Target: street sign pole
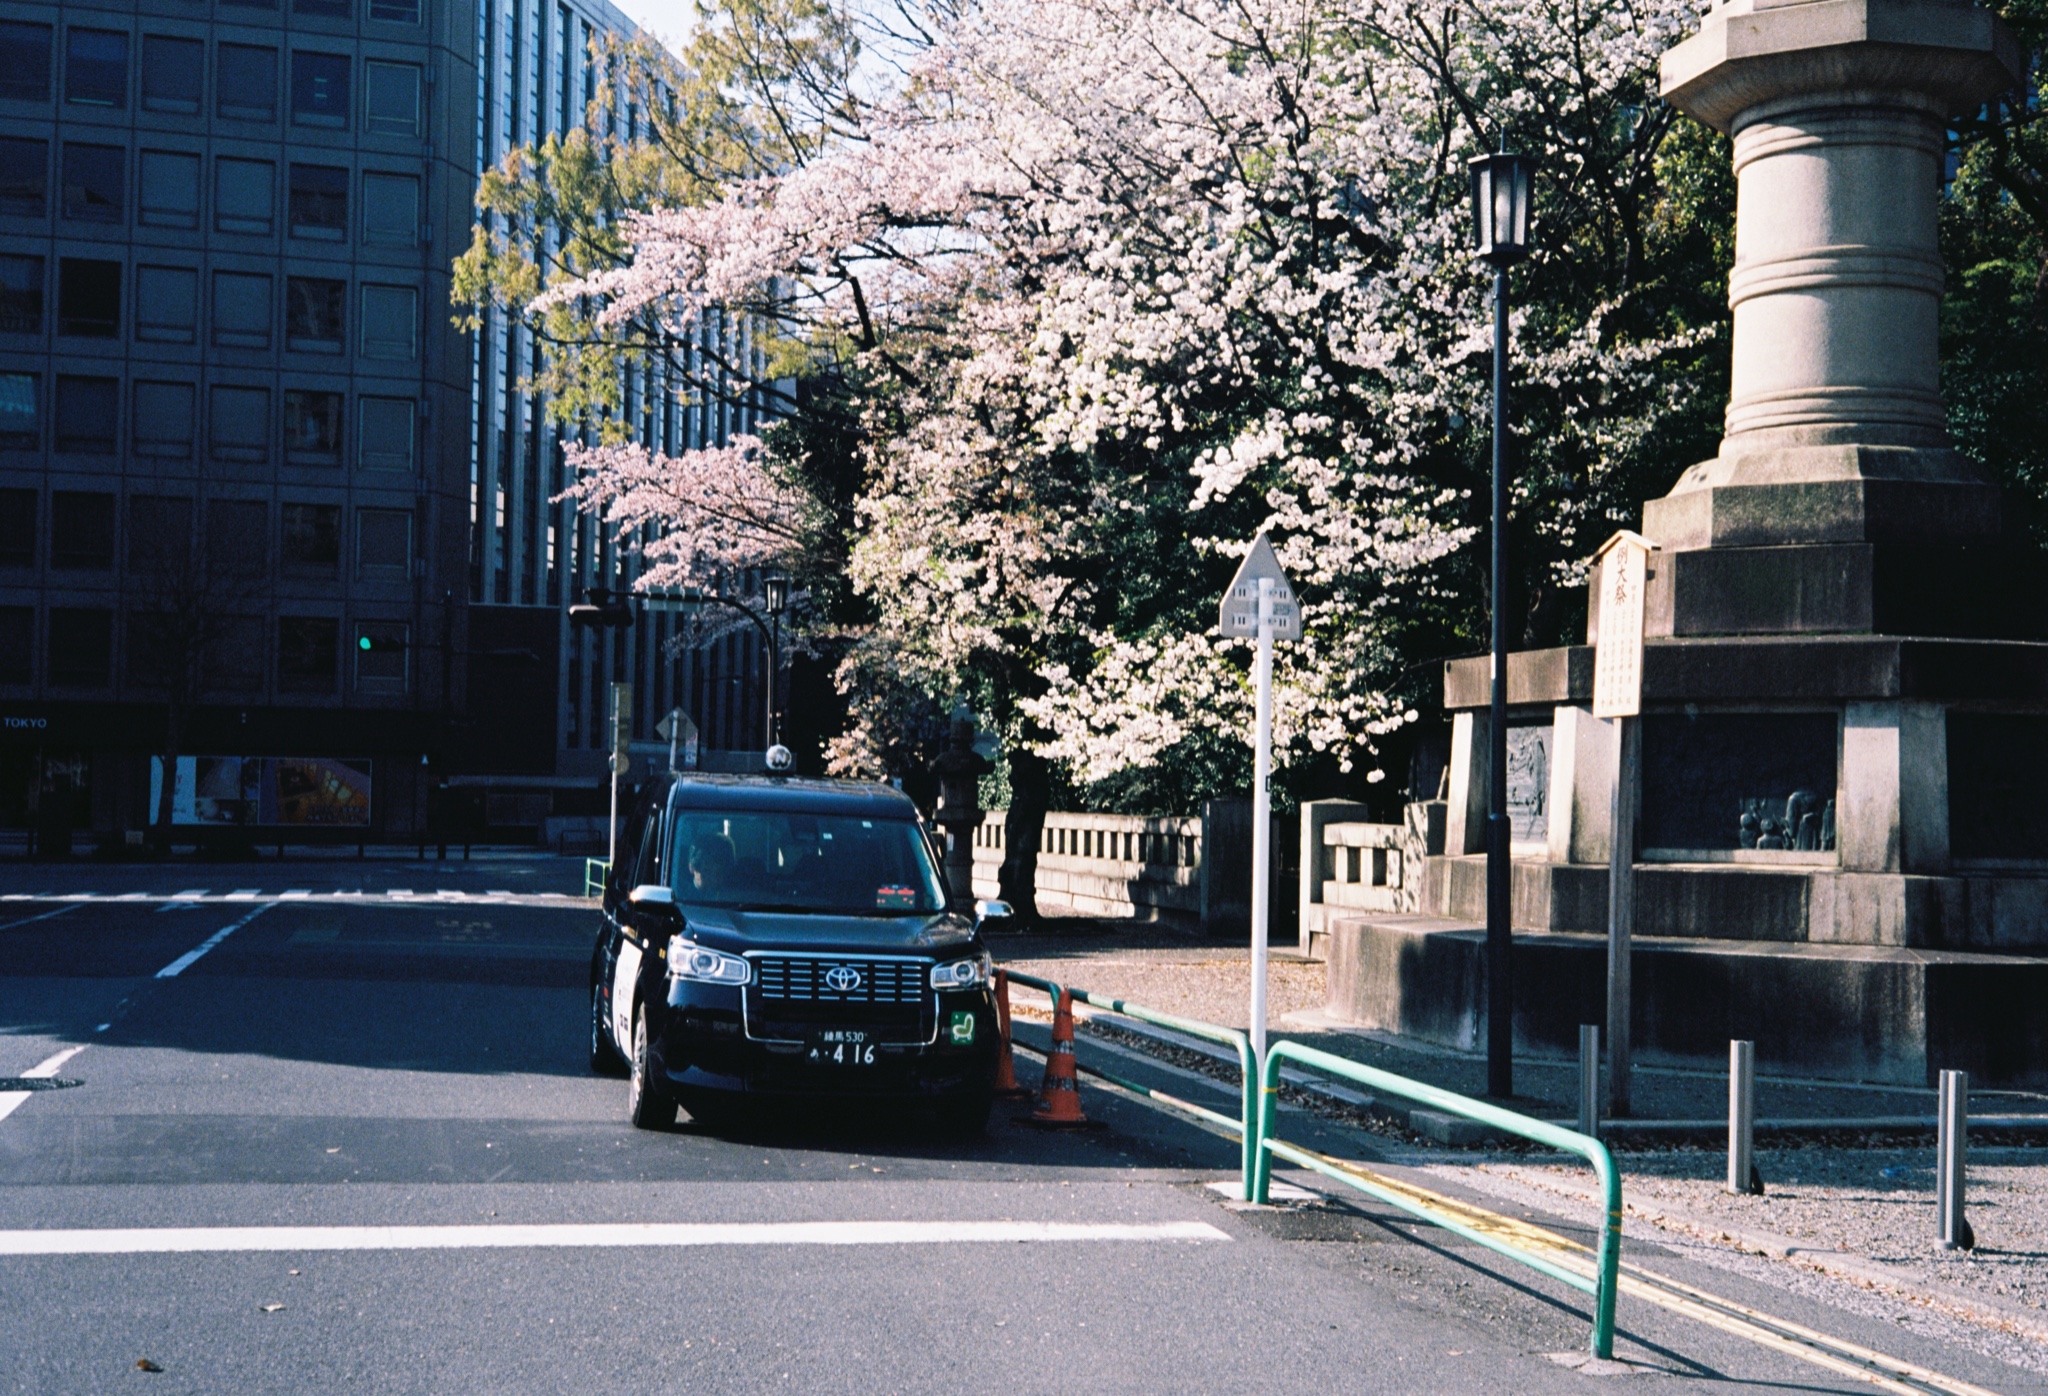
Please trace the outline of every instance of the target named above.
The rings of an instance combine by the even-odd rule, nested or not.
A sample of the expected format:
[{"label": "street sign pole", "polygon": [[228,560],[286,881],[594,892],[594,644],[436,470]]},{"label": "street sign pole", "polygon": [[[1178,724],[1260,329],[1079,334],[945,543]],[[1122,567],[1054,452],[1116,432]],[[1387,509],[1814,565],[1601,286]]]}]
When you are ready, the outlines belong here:
[{"label": "street sign pole", "polygon": [[1262,576],[1258,581],[1256,658],[1255,663],[1255,761],[1252,819],[1251,954],[1250,1028],[1255,1062],[1264,1063],[1266,1049],[1270,871],[1270,780],[1271,758],[1273,634],[1273,580]]},{"label": "street sign pole", "polygon": [[616,867],[619,809],[619,778],[629,770],[632,699],[632,689],[629,683],[613,683],[611,687],[612,717],[610,816],[607,868],[609,872]]},{"label": "street sign pole", "polygon": [[1627,1118],[1631,1111],[1633,873],[1641,777],[1639,714],[1641,699],[1644,601],[1648,555],[1657,545],[1637,534],[1622,530],[1596,553],[1597,621],[1593,715],[1617,723],[1615,778],[1610,797],[1610,865],[1606,1028],[1610,1118]]}]

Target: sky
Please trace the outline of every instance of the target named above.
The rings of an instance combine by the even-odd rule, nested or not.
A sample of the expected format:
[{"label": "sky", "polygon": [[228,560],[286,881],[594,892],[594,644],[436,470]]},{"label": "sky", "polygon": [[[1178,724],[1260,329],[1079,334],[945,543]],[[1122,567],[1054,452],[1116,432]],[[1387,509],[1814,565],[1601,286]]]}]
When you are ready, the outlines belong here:
[{"label": "sky", "polygon": [[671,49],[678,49],[695,22],[695,0],[613,0],[614,4],[647,30],[665,41]]}]

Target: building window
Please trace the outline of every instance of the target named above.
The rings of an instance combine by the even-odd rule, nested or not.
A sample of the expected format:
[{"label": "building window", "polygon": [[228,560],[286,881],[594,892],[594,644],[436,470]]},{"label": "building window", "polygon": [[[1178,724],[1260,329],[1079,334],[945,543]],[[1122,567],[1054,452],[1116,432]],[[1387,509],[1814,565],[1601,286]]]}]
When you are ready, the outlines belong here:
[{"label": "building window", "polygon": [[221,0],[221,3],[246,8],[275,11],[277,7],[276,0]]},{"label": "building window", "polygon": [[120,147],[67,143],[62,147],[62,212],[67,219],[119,224],[124,217],[125,151]]},{"label": "building window", "polygon": [[212,337],[214,344],[225,347],[269,349],[272,341],[272,277],[262,274],[217,271],[214,275]]},{"label": "building window", "polygon": [[359,509],[358,514],[356,578],[365,581],[402,581],[410,578],[412,557],[412,515],[410,511],[385,509]]},{"label": "building window", "polygon": [[332,618],[286,616],[278,620],[278,686],[281,691],[299,693],[333,693],[338,676],[337,654],[340,629],[338,620]]},{"label": "building window", "polygon": [[344,55],[314,53],[294,50],[291,63],[291,118],[294,125],[348,129],[350,108],[349,58]]},{"label": "building window", "polygon": [[208,691],[244,695],[261,692],[265,668],[265,620],[256,616],[229,616],[218,618],[213,642],[209,648],[203,668],[203,684]]},{"label": "building window", "polygon": [[113,377],[66,376],[57,378],[56,411],[56,449],[60,452],[91,454],[112,454],[117,450],[119,381]]},{"label": "building window", "polygon": [[140,101],[143,109],[176,113],[197,114],[201,109],[204,61],[203,45],[197,40],[158,35],[145,35],[142,44]]},{"label": "building window", "polygon": [[339,466],[341,459],[342,393],[305,390],[287,390],[284,395],[286,457],[291,463]]},{"label": "building window", "polygon": [[27,488],[0,489],[0,568],[29,568],[35,566],[38,517],[38,491]]},{"label": "building window", "polygon": [[189,497],[133,495],[128,502],[130,524],[126,564],[131,577],[147,579],[153,574],[171,579],[190,561],[193,538],[193,505]]},{"label": "building window", "polygon": [[277,118],[278,54],[275,48],[223,43],[217,48],[216,109],[218,116],[227,119],[271,123]]},{"label": "building window", "polygon": [[139,222],[145,225],[189,229],[199,227],[200,185],[200,158],[197,154],[144,150],[139,157],[138,204]]},{"label": "building window", "polygon": [[370,133],[409,137],[419,135],[420,117],[421,68],[417,65],[370,60],[365,63],[365,129]]},{"label": "building window", "polygon": [[189,268],[142,266],[137,268],[135,338],[140,341],[192,344],[196,338],[198,287],[197,270]]},{"label": "building window", "polygon": [[195,394],[193,386],[187,383],[139,382],[134,386],[134,451],[137,456],[170,459],[190,459],[195,435]]},{"label": "building window", "polygon": [[259,576],[267,569],[269,552],[268,533],[268,506],[261,500],[213,499],[207,505],[205,542],[209,574]]},{"label": "building window", "polygon": [[0,606],[0,684],[24,686],[33,682],[32,660],[34,643],[34,609],[26,606]]},{"label": "building window", "polygon": [[52,493],[51,528],[51,564],[56,570],[112,570],[115,553],[115,497],[112,493],[58,490]]},{"label": "building window", "polygon": [[289,165],[289,223],[292,236],[337,241],[346,239],[349,172],[346,168],[298,164]]},{"label": "building window", "polygon": [[369,14],[372,19],[387,22],[417,24],[419,20],[419,0],[369,0]]},{"label": "building window", "polygon": [[362,288],[362,313],[361,356],[366,359],[409,362],[416,357],[417,291],[410,287],[367,285]]},{"label": "building window", "polygon": [[401,622],[366,622],[358,622],[355,631],[354,662],[354,688],[361,693],[403,693],[407,690],[409,651],[409,627]]},{"label": "building window", "polygon": [[415,403],[408,399],[365,397],[359,400],[358,467],[367,470],[386,470],[410,472],[413,468],[414,422]]},{"label": "building window", "polygon": [[221,157],[216,161],[216,229],[224,232],[269,235],[274,231],[274,166],[271,162]]},{"label": "building window", "polygon": [[351,11],[349,0],[294,0],[293,12],[297,14],[324,17],[349,18]]},{"label": "building window", "polygon": [[409,248],[417,245],[420,203],[419,180],[413,176],[366,172],[363,176],[363,239],[366,244]]},{"label": "building window", "polygon": [[0,21],[0,100],[47,103],[50,99],[52,29],[50,25],[13,21]]},{"label": "building window", "polygon": [[270,441],[269,390],[261,388],[216,386],[211,389],[209,407],[209,453],[221,460],[258,462],[268,459]]},{"label": "building window", "polygon": [[113,612],[104,608],[53,608],[49,611],[47,672],[51,685],[73,687],[104,687],[110,682]]},{"label": "building window", "polygon": [[40,139],[0,138],[0,214],[19,217],[42,217],[47,213],[48,143]]},{"label": "building window", "polygon": [[118,335],[121,316],[121,263],[93,259],[61,258],[58,266],[59,333],[82,337],[113,338]]},{"label": "building window", "polygon": [[332,577],[339,571],[341,511],[337,505],[289,504],[282,506],[280,563],[282,571],[300,575]]},{"label": "building window", "polygon": [[68,103],[118,109],[125,108],[127,77],[128,36],[122,32],[74,27],[66,30],[65,95]]},{"label": "building window", "polygon": [[287,281],[287,349],[339,354],[344,346],[343,322],[346,282],[320,278],[290,277]]},{"label": "building window", "polygon": [[44,259],[38,256],[0,255],[0,333],[40,334],[43,326],[44,281]]},{"label": "building window", "polygon": [[41,444],[38,399],[38,380],[35,375],[20,373],[0,373],[0,449],[21,450],[36,450]]}]

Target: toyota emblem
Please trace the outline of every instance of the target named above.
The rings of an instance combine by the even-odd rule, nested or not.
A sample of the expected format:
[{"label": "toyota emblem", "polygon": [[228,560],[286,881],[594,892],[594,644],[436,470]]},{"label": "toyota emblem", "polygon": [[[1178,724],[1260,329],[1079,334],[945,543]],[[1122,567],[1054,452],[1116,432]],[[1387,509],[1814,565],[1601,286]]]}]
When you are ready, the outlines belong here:
[{"label": "toyota emblem", "polygon": [[838,994],[847,994],[859,989],[863,981],[860,971],[850,966],[841,965],[830,968],[824,975],[824,981],[827,988]]}]

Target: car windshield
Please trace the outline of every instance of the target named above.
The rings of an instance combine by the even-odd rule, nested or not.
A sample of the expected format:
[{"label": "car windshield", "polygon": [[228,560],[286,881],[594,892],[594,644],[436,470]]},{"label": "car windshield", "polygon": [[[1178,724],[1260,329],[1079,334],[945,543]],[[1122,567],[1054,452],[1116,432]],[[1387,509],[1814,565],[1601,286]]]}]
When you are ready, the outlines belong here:
[{"label": "car windshield", "polygon": [[919,827],[910,821],[787,812],[726,813],[684,809],[675,818],[668,873],[678,902],[743,909],[868,915],[934,913],[946,907],[939,876]]}]

